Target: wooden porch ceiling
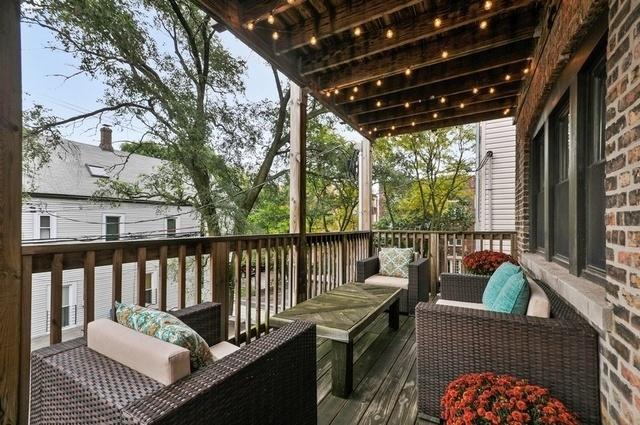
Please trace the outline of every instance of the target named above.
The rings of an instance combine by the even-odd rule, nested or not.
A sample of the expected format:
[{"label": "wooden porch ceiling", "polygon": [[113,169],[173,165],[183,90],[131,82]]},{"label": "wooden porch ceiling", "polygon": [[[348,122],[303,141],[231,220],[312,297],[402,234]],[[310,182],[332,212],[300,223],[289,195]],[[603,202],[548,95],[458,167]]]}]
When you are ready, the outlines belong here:
[{"label": "wooden porch ceiling", "polygon": [[367,138],[415,132],[434,128],[514,115],[523,80],[531,73],[529,69],[543,1],[538,0],[195,0],[221,24],[299,85],[308,88],[315,97]]}]

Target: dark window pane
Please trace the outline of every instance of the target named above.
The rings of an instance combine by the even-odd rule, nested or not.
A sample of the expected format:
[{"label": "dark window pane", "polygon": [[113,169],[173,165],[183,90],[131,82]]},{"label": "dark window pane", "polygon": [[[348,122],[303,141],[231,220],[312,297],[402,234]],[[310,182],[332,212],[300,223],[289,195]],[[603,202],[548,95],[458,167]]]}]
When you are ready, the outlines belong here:
[{"label": "dark window pane", "polygon": [[175,236],[176,234],[176,219],[174,218],[168,218],[167,221],[167,235],[170,236]]},{"label": "dark window pane", "polygon": [[551,152],[555,153],[554,163],[549,163],[553,170],[553,190],[552,194],[553,204],[552,210],[553,218],[552,228],[553,228],[553,255],[566,260],[569,255],[569,239],[568,228],[569,230],[568,213],[569,186],[568,179],[569,157],[569,125],[570,119],[568,103],[565,99],[556,109],[552,115],[551,119],[552,139],[551,141],[553,148]]},{"label": "dark window pane", "polygon": [[109,241],[118,240],[120,235],[120,216],[106,216],[106,240]]},{"label": "dark window pane", "polygon": [[531,153],[531,182],[532,200],[531,225],[534,230],[532,235],[535,241],[534,249],[543,250],[545,245],[544,234],[544,170],[545,166],[544,161],[544,135],[542,131],[534,138]]},{"label": "dark window pane", "polygon": [[41,228],[40,230],[40,234],[39,238],[42,239],[50,239],[51,237],[51,233],[49,228]]},{"label": "dark window pane", "polygon": [[50,228],[50,222],[51,217],[49,216],[40,216],[40,227]]}]

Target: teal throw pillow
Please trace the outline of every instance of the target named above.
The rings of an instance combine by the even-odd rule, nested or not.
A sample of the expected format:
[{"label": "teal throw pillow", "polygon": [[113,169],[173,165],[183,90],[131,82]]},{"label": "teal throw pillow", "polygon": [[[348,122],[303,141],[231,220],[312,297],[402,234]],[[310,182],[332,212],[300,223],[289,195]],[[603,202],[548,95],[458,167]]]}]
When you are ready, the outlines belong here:
[{"label": "teal throw pillow", "polygon": [[509,262],[505,262],[499,266],[491,276],[483,293],[482,302],[487,308],[491,307],[505,284],[510,277],[521,271],[520,267]]},{"label": "teal throw pillow", "polygon": [[414,253],[412,248],[382,248],[378,254],[379,261],[380,265],[379,270],[380,275],[404,278],[408,278],[409,276],[408,266],[413,260]]},{"label": "teal throw pillow", "polygon": [[206,341],[199,334],[173,315],[168,313],[143,307],[136,305],[116,302],[115,306],[116,310],[116,316],[118,323],[139,332],[182,347],[190,350],[190,357],[191,371],[193,372],[201,367],[213,362],[213,357]]},{"label": "teal throw pillow", "polygon": [[493,304],[489,310],[492,311],[522,315],[526,315],[530,294],[530,289],[527,281],[522,272],[518,272],[510,277],[507,281]]}]

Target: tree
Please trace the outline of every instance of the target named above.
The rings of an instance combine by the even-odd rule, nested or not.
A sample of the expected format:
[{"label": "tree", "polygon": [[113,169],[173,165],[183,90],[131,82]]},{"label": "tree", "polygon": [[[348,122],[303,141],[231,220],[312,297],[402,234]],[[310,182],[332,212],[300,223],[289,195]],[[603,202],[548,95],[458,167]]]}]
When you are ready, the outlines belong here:
[{"label": "tree", "polygon": [[[104,184],[97,194],[126,199],[155,198],[192,204],[200,213],[210,234],[218,234],[225,230],[242,231],[246,217],[253,208],[264,185],[285,173],[270,174],[275,165],[283,165],[288,141],[287,126],[289,91],[285,89],[277,72],[273,70],[278,96],[278,102],[243,103],[238,99],[244,90],[242,79],[246,64],[226,51],[216,33],[215,22],[189,0],[24,0],[23,21],[50,30],[57,40],[48,48],[73,55],[78,61],[77,72],[64,78],[82,75],[104,82],[103,108],[64,119],[53,118],[41,113],[26,121],[31,137],[55,141],[61,126],[110,112],[118,122],[134,121],[144,126],[145,132],[140,139],[129,146],[129,152],[149,152],[149,143],[154,144],[153,153],[161,152],[168,165],[132,184],[125,184],[114,179]],[[326,111],[314,102],[308,115],[312,118]]]},{"label": "tree", "polygon": [[[381,186],[388,218],[382,220],[379,226],[386,226],[440,230],[443,226],[450,230],[453,223],[448,220],[450,210],[455,207],[456,224],[467,226],[469,213],[462,213],[459,208],[470,208],[469,198],[471,194],[469,182],[473,164],[473,151],[475,143],[475,133],[470,125],[433,130],[415,134],[379,139],[374,145],[374,158],[382,160],[374,169],[374,178]],[[461,200],[466,201],[457,204]]]}]

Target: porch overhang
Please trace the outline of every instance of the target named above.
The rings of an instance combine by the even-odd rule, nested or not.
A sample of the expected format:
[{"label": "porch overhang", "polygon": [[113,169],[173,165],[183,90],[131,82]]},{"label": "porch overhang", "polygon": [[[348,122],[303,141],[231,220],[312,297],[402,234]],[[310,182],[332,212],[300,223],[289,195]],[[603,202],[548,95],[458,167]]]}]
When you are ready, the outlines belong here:
[{"label": "porch overhang", "polygon": [[313,96],[367,139],[413,132],[515,115],[519,95],[527,77],[532,74],[532,57],[542,6],[540,0],[447,1],[439,0],[195,0],[223,26],[297,84],[308,89]]}]

